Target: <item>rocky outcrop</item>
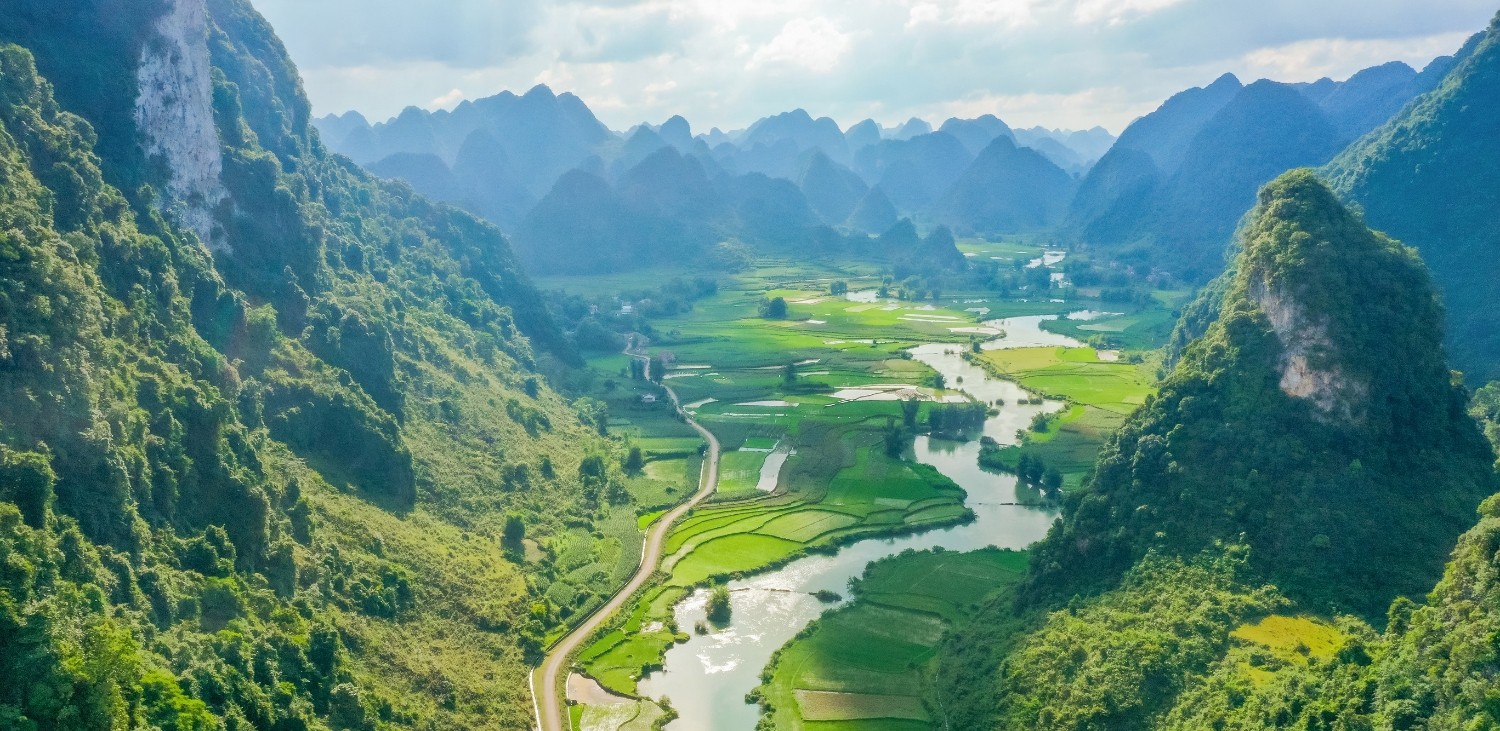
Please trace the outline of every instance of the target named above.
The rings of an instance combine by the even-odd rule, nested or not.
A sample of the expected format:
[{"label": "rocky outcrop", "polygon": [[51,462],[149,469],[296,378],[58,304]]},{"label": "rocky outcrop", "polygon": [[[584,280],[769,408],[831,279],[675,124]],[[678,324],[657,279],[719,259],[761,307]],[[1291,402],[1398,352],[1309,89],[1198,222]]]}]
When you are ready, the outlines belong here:
[{"label": "rocky outcrop", "polygon": [[1349,377],[1337,363],[1325,318],[1315,319],[1308,316],[1296,300],[1262,281],[1257,281],[1251,287],[1250,295],[1266,316],[1282,347],[1279,366],[1281,377],[1278,385],[1288,396],[1309,401],[1315,408],[1322,419],[1356,422],[1363,419],[1363,406],[1368,396],[1368,385]]},{"label": "rocky outcrop", "polygon": [[211,62],[208,44],[208,11],[204,0],[168,0],[168,10],[155,23],[155,37],[144,45],[137,73],[139,93],[133,114],[148,157],[165,165],[168,175],[162,207],[178,224],[195,233],[211,249],[225,249],[228,245],[221,228],[216,223],[215,210],[229,198],[221,180],[222,160],[217,129],[214,122]]}]

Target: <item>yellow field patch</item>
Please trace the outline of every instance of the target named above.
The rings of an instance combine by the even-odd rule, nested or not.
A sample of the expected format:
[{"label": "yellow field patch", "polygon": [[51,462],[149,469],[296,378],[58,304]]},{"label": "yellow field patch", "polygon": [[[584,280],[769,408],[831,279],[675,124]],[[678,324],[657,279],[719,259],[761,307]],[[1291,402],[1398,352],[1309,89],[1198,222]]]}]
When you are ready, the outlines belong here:
[{"label": "yellow field patch", "polygon": [[919,698],[910,696],[880,695],[804,690],[795,690],[796,699],[802,718],[807,721],[841,721],[885,718],[922,721],[930,721],[929,717]]},{"label": "yellow field patch", "polygon": [[1309,657],[1325,660],[1331,658],[1345,642],[1345,636],[1337,629],[1326,623],[1311,617],[1292,617],[1281,615],[1271,615],[1254,624],[1243,625],[1231,632],[1234,638],[1263,646],[1282,660],[1301,661]]}]

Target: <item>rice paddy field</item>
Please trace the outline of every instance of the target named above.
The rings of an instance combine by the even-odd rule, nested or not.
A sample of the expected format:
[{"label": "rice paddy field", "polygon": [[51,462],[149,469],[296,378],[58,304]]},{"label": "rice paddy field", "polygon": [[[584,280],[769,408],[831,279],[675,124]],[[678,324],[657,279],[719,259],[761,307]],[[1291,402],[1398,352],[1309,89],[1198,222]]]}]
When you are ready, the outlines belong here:
[{"label": "rice paddy field", "polygon": [[1004,449],[1000,456],[1013,468],[1023,450],[1037,456],[1063,473],[1065,490],[1078,487],[1091,469],[1102,441],[1155,391],[1155,366],[1148,362],[1134,363],[1120,359],[1104,360],[1094,348],[1053,347],[984,351],[979,357],[980,363],[997,376],[1014,381],[1030,391],[1069,402],[1069,408],[1051,422],[1047,431],[1028,433],[1024,446]]},{"label": "rice paddy field", "polygon": [[883,731],[942,727],[941,709],[929,708],[923,692],[937,645],[948,629],[970,619],[985,599],[1017,583],[1026,573],[1027,553],[988,549],[964,553],[940,551],[904,553],[870,565],[855,590],[857,600],[826,614],[798,638],[779,651],[769,670],[769,681],[758,690],[774,729],[794,730]]},{"label": "rice paddy field", "polygon": [[[672,607],[695,587],[766,570],[846,542],[952,524],[970,519],[964,492],[933,468],[887,455],[882,441],[890,422],[902,419],[900,399],[920,398],[925,404],[966,397],[934,386],[934,371],[902,352],[920,343],[967,345],[992,336],[980,324],[993,319],[1105,308],[1101,303],[1010,300],[985,291],[945,293],[940,301],[893,301],[873,296],[883,282],[876,268],[842,263],[800,264],[765,259],[750,272],[720,279],[718,292],[678,315],[653,321],[649,351],[669,364],[663,377],[701,424],[714,432],[724,448],[718,494],[671,529],[658,583],[639,597],[631,610],[576,657],[574,665],[609,690],[635,698],[640,678],[663,662],[664,652],[693,628],[674,627]],[[791,644],[767,692],[774,695],[778,729],[785,708],[816,729],[930,729],[933,719],[917,693],[934,645],[952,623],[962,621],[984,594],[1020,575],[1025,555],[982,551],[877,564],[865,581],[860,600],[823,620],[810,640]],[[1151,392],[1151,367],[1101,359],[1092,349],[1038,348],[984,352],[984,366],[1034,392],[1058,396],[1071,404],[1046,433],[1028,435],[1030,443],[1066,472],[1070,485],[1081,481],[1105,435]],[[672,414],[663,397],[655,405],[641,402],[657,385],[630,379],[628,359],[613,353],[593,356],[594,396],[609,406],[608,430],[642,449],[648,463],[628,481],[642,531],[668,506],[689,495],[701,469],[701,439]],[[967,255],[1023,264],[1046,257],[1038,245],[964,242]],[[638,272],[610,278],[606,285],[623,291],[658,286],[670,273]],[[1147,312],[1096,319],[1083,323],[1131,331],[1159,315]],[[760,316],[760,304],[771,296],[788,302],[788,318],[773,321]],[[598,288],[599,279],[543,279],[544,289]],[[829,294],[833,281],[847,282],[850,296]],[[781,464],[771,461],[772,450],[789,450]],[[584,728],[624,728],[603,723],[583,723]]]}]

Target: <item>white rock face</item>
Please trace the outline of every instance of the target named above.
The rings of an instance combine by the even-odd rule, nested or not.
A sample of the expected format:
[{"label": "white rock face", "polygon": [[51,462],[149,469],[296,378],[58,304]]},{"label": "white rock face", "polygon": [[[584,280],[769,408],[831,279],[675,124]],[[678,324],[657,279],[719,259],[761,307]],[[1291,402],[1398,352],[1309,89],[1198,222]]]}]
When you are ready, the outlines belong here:
[{"label": "white rock face", "polygon": [[213,117],[211,67],[208,45],[208,14],[205,0],[168,0],[169,10],[155,23],[156,38],[146,44],[136,73],[140,92],[135,105],[135,121],[143,137],[147,156],[164,160],[170,171],[163,208],[182,226],[195,232],[210,249],[227,249],[224,233],[215,223],[214,210],[229,196],[221,181],[222,161],[218,134]]},{"label": "white rock face", "polygon": [[1351,379],[1338,365],[1315,367],[1314,363],[1333,361],[1332,343],[1328,335],[1326,319],[1315,321],[1309,318],[1296,300],[1268,286],[1262,281],[1255,281],[1249,294],[1266,315],[1282,347],[1280,389],[1289,396],[1309,401],[1329,420],[1357,421],[1362,419],[1369,390],[1368,385]]}]

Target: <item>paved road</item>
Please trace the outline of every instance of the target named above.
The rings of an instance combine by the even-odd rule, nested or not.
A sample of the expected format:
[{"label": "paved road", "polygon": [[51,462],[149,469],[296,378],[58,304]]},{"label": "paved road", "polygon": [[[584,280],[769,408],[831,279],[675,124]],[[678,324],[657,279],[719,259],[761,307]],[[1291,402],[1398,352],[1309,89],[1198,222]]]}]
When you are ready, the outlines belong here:
[{"label": "paved road", "polygon": [[[689,500],[670,511],[651,525],[644,540],[643,557],[638,570],[626,585],[598,610],[553,647],[540,667],[532,673],[532,688],[538,716],[539,728],[543,731],[568,731],[569,725],[562,690],[571,657],[596,629],[622,608],[632,595],[649,581],[661,560],[667,534],[674,523],[714,491],[718,482],[720,445],[715,435],[699,424],[682,408],[677,394],[672,388],[662,385],[674,407],[684,418],[708,443],[708,458],[701,476],[699,489]],[[627,350],[626,355],[645,361],[649,380],[650,360],[645,354]]]}]

